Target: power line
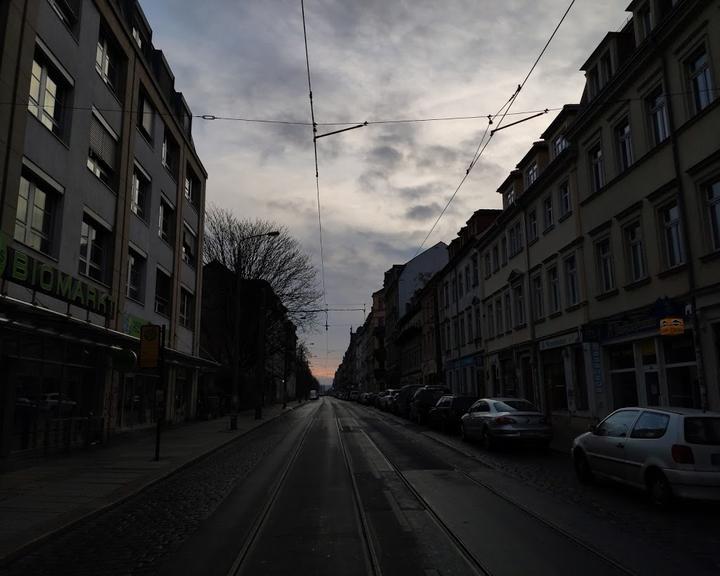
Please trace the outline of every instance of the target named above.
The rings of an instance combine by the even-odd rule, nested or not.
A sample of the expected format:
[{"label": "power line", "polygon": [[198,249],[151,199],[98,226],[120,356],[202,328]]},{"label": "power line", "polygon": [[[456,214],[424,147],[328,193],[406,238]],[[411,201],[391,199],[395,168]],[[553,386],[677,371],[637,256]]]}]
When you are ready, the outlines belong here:
[{"label": "power line", "polygon": [[[323,302],[327,309],[324,258],[324,248],[323,243],[322,220],[321,203],[319,181],[318,156],[317,145],[317,125],[315,120],[313,96],[311,78],[307,37],[306,20],[304,6],[304,0],[301,0],[301,7],[303,30],[304,45],[306,60],[306,65],[309,96],[313,135],[313,141],[315,172],[316,193],[318,217],[320,249]],[[327,311],[326,312],[326,333],[328,322]]]},{"label": "power line", "polygon": [[[502,123],[508,115],[515,101],[539,63],[576,1],[572,0],[525,77],[518,86],[514,93],[495,115],[488,117],[488,125],[482,136],[476,152],[465,174],[433,224],[430,230],[425,237],[419,247],[416,256],[420,253],[423,247],[434,230],[468,178],[472,170],[486,149],[493,137],[496,131],[501,127]],[[495,129],[490,132],[490,125],[492,125],[495,118],[502,113],[502,115]],[[546,108],[545,113],[550,111]]]}]

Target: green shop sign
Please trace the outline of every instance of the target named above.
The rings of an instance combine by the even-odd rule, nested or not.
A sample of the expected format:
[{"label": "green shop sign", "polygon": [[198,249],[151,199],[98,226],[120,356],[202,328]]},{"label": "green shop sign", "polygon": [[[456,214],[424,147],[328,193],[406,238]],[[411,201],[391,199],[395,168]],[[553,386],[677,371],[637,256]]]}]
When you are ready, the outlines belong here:
[{"label": "green shop sign", "polygon": [[72,304],[102,315],[106,316],[112,311],[112,299],[108,293],[79,279],[60,271],[56,268],[34,258],[22,251],[8,245],[6,235],[0,234],[0,277]]}]

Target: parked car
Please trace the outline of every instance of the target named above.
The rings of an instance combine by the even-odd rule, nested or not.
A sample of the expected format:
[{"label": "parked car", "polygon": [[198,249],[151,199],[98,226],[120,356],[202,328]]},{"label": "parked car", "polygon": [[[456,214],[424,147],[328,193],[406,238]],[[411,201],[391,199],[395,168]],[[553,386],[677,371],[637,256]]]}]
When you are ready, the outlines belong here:
[{"label": "parked car", "polygon": [[393,413],[406,418],[409,417],[410,407],[410,403],[416,390],[420,388],[420,385],[411,384],[401,387],[401,388],[394,403],[393,409]]},{"label": "parked car", "polygon": [[359,391],[357,390],[351,390],[348,396],[348,400],[353,401],[357,401],[360,395]]},{"label": "parked car", "polygon": [[410,419],[420,424],[427,422],[429,412],[436,404],[440,397],[450,392],[448,389],[442,386],[424,386],[416,390],[409,405],[409,415]]},{"label": "parked car", "polygon": [[588,432],[577,437],[573,442],[572,455],[577,477],[585,483],[597,475],[647,490],[652,502],[663,505],[670,503],[673,497],[720,500],[720,413],[681,408],[651,408],[630,407],[616,410]]},{"label": "parked car", "polygon": [[366,396],[365,403],[367,405],[375,405],[375,401],[377,396],[378,395],[372,392],[368,392]]},{"label": "parked car", "polygon": [[379,408],[385,411],[390,411],[394,397],[397,392],[397,389],[387,389],[381,394],[384,394],[380,397],[379,404]]},{"label": "parked car", "polygon": [[528,400],[513,398],[483,398],[475,402],[461,418],[460,432],[463,439],[478,439],[482,441],[484,447],[489,450],[496,446],[499,442],[506,441],[517,442],[521,441],[538,443],[544,446],[548,446],[552,438],[552,427],[542,413],[532,404]]},{"label": "parked car", "polygon": [[467,413],[470,407],[477,399],[476,397],[450,394],[443,396],[439,399],[434,407],[429,410],[428,417],[429,426],[437,428],[444,432],[453,433],[459,431],[460,425],[460,420],[463,414]]}]

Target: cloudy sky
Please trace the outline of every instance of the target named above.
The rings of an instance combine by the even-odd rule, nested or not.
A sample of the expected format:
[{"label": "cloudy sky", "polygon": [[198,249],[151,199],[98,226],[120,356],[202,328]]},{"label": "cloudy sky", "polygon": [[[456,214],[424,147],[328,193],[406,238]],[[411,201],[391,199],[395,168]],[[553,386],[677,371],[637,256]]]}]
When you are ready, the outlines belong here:
[{"label": "cloudy sky", "polygon": [[[508,99],[527,72],[566,8],[569,0],[306,0],[305,6],[316,118],[317,122],[353,122],[493,114]],[[383,271],[412,257],[466,170],[488,120],[377,124],[318,141],[327,302],[330,306],[353,307],[371,302],[370,294],[382,285]],[[183,92],[194,114],[299,121],[310,121],[300,0],[144,0],[142,4],[153,30],[153,43],[164,52],[176,76],[176,88]],[[194,120],[194,138],[209,175],[207,200],[232,209],[240,216],[274,221],[287,227],[320,265],[312,135],[310,127]],[[579,68],[608,30],[618,30],[627,18],[627,0],[578,1],[543,59],[517,100],[512,111],[552,108],[579,101],[584,79]],[[553,117],[552,113],[497,134],[427,244],[451,240],[475,209],[501,206],[496,189]],[[303,335],[312,350],[314,373],[328,383],[349,342],[349,330],[363,323],[363,312],[331,313],[329,331]]]}]

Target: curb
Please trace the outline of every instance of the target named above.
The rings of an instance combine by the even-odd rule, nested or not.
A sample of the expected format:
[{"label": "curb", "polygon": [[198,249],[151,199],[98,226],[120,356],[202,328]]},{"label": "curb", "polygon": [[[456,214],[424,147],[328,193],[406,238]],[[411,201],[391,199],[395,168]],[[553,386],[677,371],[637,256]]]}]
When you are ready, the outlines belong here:
[{"label": "curb", "polygon": [[208,457],[235,441],[289,413],[293,410],[305,404],[304,402],[296,406],[289,406],[271,418],[265,419],[258,425],[228,439],[210,450],[180,464],[160,476],[149,481],[114,501],[72,520],[57,528],[45,533],[4,556],[0,557],[0,568],[8,567],[21,557],[26,555],[33,550],[57,537],[61,536],[83,522],[89,521],[121,505],[144,491]]}]

